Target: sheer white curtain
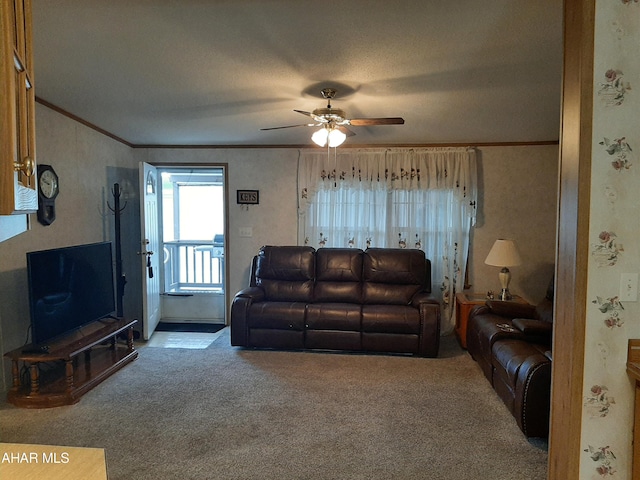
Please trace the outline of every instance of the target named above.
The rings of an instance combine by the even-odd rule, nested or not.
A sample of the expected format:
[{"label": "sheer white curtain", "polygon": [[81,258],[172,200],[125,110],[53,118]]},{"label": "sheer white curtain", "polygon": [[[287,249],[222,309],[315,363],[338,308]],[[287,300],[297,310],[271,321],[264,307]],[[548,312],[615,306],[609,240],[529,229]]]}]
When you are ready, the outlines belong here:
[{"label": "sheer white curtain", "polygon": [[366,249],[370,247],[420,248],[432,262],[432,287],[434,294],[441,296],[443,308],[442,333],[449,333],[454,327],[453,309],[455,292],[462,290],[469,246],[469,231],[475,221],[476,205],[476,157],[474,148],[431,148],[427,149],[390,149],[334,150],[328,155],[317,150],[304,150],[300,152],[298,178],[299,202],[299,243],[316,247],[350,247]]}]

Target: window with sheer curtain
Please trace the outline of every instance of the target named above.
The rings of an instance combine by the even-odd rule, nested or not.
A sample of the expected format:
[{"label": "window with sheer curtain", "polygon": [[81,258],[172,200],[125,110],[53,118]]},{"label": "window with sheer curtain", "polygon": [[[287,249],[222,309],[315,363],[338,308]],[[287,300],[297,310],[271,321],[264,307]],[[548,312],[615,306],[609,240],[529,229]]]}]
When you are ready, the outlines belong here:
[{"label": "window with sheer curtain", "polygon": [[434,148],[430,149],[383,149],[343,150],[320,154],[317,150],[301,151],[298,175],[299,199],[299,243],[316,247],[349,247],[365,249],[369,247],[414,248],[423,250],[432,263],[432,290],[440,297],[443,307],[442,331],[447,334],[454,328],[453,299],[456,291],[462,290],[469,246],[470,227],[475,223],[476,199],[476,162],[474,148]]}]

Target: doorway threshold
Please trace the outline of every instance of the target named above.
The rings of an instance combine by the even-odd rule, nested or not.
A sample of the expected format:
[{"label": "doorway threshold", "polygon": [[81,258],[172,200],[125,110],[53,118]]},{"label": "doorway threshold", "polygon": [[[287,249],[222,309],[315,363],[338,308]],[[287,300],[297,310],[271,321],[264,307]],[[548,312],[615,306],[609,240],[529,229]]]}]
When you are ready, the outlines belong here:
[{"label": "doorway threshold", "polygon": [[161,321],[156,328],[156,331],[171,332],[188,332],[211,333],[215,333],[221,330],[226,326],[222,323],[207,323],[185,322],[165,322]]},{"label": "doorway threshold", "polygon": [[221,330],[215,333],[187,332],[169,332],[155,331],[144,347],[159,348],[184,349],[206,349],[216,340],[221,336],[224,330]]}]

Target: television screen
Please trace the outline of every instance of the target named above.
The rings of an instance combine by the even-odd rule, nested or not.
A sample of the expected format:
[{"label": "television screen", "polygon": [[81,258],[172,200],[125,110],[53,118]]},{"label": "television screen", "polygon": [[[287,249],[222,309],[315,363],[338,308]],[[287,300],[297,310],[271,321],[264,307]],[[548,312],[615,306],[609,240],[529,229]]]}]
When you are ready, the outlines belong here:
[{"label": "television screen", "polygon": [[54,338],[92,322],[108,316],[115,311],[115,293],[113,277],[112,247],[110,242],[96,243],[27,253],[27,265],[32,335],[32,340],[35,345],[45,345]]}]

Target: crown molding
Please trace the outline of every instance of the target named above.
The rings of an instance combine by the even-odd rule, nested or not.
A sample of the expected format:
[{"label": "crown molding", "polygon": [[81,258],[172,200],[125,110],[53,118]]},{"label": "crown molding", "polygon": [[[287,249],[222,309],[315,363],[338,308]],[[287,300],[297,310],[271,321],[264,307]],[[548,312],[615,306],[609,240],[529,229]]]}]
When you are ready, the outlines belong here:
[{"label": "crown molding", "polygon": [[[291,149],[314,148],[313,144],[259,144],[243,145],[231,144],[227,145],[221,144],[197,144],[193,145],[185,144],[134,144],[75,115],[37,96],[35,101],[48,108],[133,149]],[[503,142],[472,142],[438,143],[400,144],[341,144],[340,149],[349,148],[423,148],[446,147],[465,147],[469,146],[478,147],[532,146],[553,145],[559,145],[559,140],[541,141]]]}]

